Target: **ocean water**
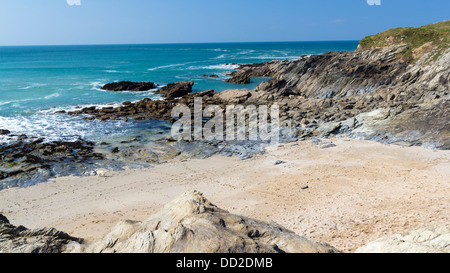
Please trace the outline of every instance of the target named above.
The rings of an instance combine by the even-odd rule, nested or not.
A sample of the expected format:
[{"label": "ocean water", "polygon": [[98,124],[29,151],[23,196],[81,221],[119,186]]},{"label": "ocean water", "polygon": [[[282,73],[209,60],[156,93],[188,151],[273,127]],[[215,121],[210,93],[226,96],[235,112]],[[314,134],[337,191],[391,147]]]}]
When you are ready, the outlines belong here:
[{"label": "ocean water", "polygon": [[[54,140],[70,140],[81,138],[94,141],[107,140],[111,138],[124,138],[138,134],[142,135],[146,129],[149,135],[168,128],[168,124],[156,121],[132,122],[113,121],[113,122],[86,121],[79,117],[74,117],[53,113],[58,110],[66,110],[93,105],[119,105],[124,101],[135,101],[146,97],[159,98],[151,92],[110,92],[101,90],[100,86],[110,82],[126,80],[133,81],[150,81],[161,85],[184,80],[195,80],[194,92],[213,89],[219,92],[231,88],[254,88],[266,79],[252,79],[252,83],[245,85],[237,85],[223,82],[232,71],[240,64],[262,62],[274,60],[293,60],[305,55],[319,54],[331,51],[348,51],[356,49],[358,41],[341,41],[337,42],[234,43],[212,44],[185,44],[58,46],[0,47],[0,129],[8,129],[15,135],[25,134],[30,137],[42,137],[49,141]],[[12,141],[6,136],[0,136],[0,142]],[[218,75],[218,78],[207,78],[202,75]]]}]

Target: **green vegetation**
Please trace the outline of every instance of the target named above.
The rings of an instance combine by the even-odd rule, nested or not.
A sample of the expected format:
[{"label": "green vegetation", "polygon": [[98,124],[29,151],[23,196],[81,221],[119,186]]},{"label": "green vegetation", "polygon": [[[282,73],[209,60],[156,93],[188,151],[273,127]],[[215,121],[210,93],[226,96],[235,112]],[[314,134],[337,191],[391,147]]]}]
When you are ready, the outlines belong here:
[{"label": "green vegetation", "polygon": [[439,58],[443,51],[450,47],[450,20],[442,22],[427,25],[417,28],[412,27],[391,29],[378,34],[366,37],[360,41],[360,50],[377,48],[403,44],[405,44],[409,47],[404,51],[401,54],[403,58],[409,61],[416,61],[429,52],[434,51],[430,59],[435,60]]}]

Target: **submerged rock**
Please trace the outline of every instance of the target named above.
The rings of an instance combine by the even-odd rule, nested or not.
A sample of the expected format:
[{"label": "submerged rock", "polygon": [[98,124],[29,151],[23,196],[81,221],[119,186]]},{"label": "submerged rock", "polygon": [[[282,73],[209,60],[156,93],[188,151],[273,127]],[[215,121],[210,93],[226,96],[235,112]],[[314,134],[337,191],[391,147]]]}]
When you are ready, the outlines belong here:
[{"label": "submerged rock", "polygon": [[45,228],[33,230],[30,230],[22,226],[17,227],[12,225],[5,216],[0,214],[0,253],[61,253],[67,250],[70,243],[74,247],[78,246],[82,241],[81,239],[75,238],[65,233],[52,228]]},{"label": "submerged rock", "polygon": [[273,222],[269,223],[232,214],[219,208],[211,203],[198,191],[187,192],[168,204],[160,211],[145,221],[141,222],[131,221],[122,221],[107,235],[101,240],[87,247],[87,252],[106,253],[116,252],[121,253],[335,253],[340,252],[327,244],[314,241],[298,235]]}]

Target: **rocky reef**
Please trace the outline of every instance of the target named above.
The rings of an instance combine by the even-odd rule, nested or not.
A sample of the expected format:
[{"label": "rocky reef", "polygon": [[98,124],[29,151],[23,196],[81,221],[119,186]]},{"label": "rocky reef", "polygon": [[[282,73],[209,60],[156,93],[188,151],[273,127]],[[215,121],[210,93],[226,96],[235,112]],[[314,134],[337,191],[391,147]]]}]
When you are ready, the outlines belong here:
[{"label": "rocky reef", "polygon": [[17,141],[9,144],[0,146],[0,190],[5,188],[17,186],[27,186],[44,181],[56,174],[61,175],[64,168],[73,169],[79,168],[83,165],[94,160],[101,160],[105,157],[100,153],[94,151],[94,143],[82,140],[72,141],[59,141],[45,142],[44,139],[34,139],[23,135],[18,137]]},{"label": "rocky reef", "polygon": [[147,91],[156,88],[157,85],[151,82],[136,82],[126,81],[122,81],[120,82],[110,83],[103,86],[102,85],[102,89],[110,91]]}]

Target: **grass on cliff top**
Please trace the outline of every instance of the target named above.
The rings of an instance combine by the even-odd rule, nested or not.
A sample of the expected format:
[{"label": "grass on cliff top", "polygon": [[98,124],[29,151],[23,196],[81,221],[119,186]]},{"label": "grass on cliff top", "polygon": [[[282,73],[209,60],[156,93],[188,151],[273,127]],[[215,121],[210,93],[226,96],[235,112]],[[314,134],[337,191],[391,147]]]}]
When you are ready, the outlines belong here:
[{"label": "grass on cliff top", "polygon": [[378,34],[366,37],[360,41],[359,45],[361,50],[385,47],[390,46],[404,44],[408,45],[408,49],[401,53],[403,59],[410,61],[416,61],[426,54],[434,50],[430,60],[437,60],[446,49],[450,47],[450,20],[442,22],[436,23],[416,28],[412,27],[391,29]]}]

